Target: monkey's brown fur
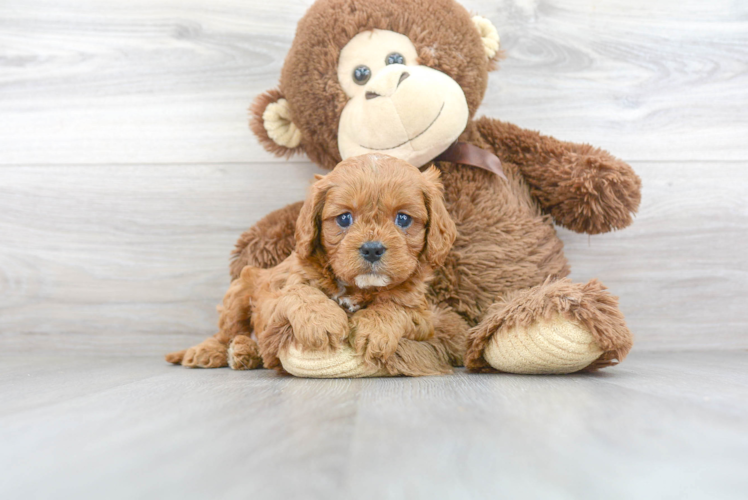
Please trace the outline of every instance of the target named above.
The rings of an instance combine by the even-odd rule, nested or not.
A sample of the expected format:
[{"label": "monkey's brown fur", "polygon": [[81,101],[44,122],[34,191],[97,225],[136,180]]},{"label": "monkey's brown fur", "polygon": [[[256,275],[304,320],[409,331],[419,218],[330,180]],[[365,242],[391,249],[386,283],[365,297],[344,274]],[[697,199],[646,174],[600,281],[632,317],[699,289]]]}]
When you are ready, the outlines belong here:
[{"label": "monkey's brown fur", "polygon": [[[369,364],[387,368],[392,374],[433,374],[446,372],[452,363],[459,362],[450,352],[463,349],[449,344],[463,341],[468,329],[465,323],[447,311],[430,308],[426,298],[426,280],[430,278],[434,267],[443,263],[456,236],[455,228],[444,207],[438,169],[422,172],[401,160],[381,155],[368,155],[345,160],[331,173],[316,182],[298,217],[295,251],[280,264],[270,269],[245,266],[226,294],[220,311],[219,332],[199,345],[167,356],[168,361],[190,367],[216,367],[230,365],[236,369],[249,369],[261,366],[281,369],[278,354],[292,342],[302,349],[334,351],[352,334],[351,344]],[[372,263],[363,258],[360,247],[373,240],[383,243],[385,250],[380,259]],[[395,220],[399,213],[413,218],[407,227],[396,226]],[[388,281],[375,285],[358,285],[361,276]],[[336,218],[342,214],[350,214],[353,222],[349,227],[340,226]],[[394,355],[402,339],[418,342]],[[249,337],[254,333],[257,344]],[[435,322],[439,332],[435,337]]]},{"label": "monkey's brown fur", "polygon": [[[496,58],[488,60],[467,10],[452,0],[317,0],[302,19],[282,71],[279,88],[259,97],[252,107],[252,129],[267,149],[280,156],[304,152],[321,167],[332,168],[340,159],[337,143],[338,120],[347,99],[336,77],[337,54],[355,34],[374,28],[406,34],[418,49],[419,63],[446,73],[461,85],[467,99],[471,119],[460,139],[495,153],[502,161],[509,182],[485,171],[461,164],[438,163],[445,189],[445,205],[458,227],[458,237],[443,266],[437,269],[429,291],[432,300],[449,313],[456,313],[473,327],[468,343],[449,352],[453,359],[461,359],[464,348],[468,353],[465,364],[474,371],[487,368],[481,354],[490,338],[512,325],[530,324],[555,312],[588,328],[605,352],[589,368],[593,369],[622,360],[633,344],[615,300],[600,283],[575,284],[563,279],[570,271],[552,222],[577,232],[597,234],[629,226],[640,202],[640,181],[629,165],[605,152],[587,145],[564,142],[491,118],[472,119],[486,91],[489,70],[495,68]],[[293,245],[293,230],[301,205],[294,204],[268,215],[239,239],[230,271],[235,279],[245,265],[268,267],[285,260]],[[301,145],[291,150],[272,142],[263,126],[262,113],[267,105],[282,97],[288,101],[292,119],[301,132]]]}]

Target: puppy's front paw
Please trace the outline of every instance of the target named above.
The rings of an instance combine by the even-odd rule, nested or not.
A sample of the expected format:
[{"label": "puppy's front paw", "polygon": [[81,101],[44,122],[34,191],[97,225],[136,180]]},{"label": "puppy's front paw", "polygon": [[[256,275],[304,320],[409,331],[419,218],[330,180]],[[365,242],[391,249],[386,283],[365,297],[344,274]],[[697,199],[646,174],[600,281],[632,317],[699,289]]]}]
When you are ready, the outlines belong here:
[{"label": "puppy's front paw", "polygon": [[183,366],[193,368],[216,368],[228,366],[227,357],[227,346],[212,338],[209,338],[201,343],[184,351],[181,363]]},{"label": "puppy's front paw", "polygon": [[328,349],[335,350],[339,347],[340,343],[348,337],[349,329],[347,314],[336,304],[328,299],[326,302],[321,301],[307,307],[304,312],[293,316],[290,321],[293,330],[294,338],[299,347],[314,350],[324,350]]},{"label": "puppy's front paw", "polygon": [[356,351],[364,356],[365,361],[379,366],[392,355],[394,354],[398,346],[399,340],[401,335],[397,335],[391,328],[387,328],[381,321],[369,317],[365,314],[357,314],[352,319],[352,330],[354,337],[352,344]]},{"label": "puppy's front paw", "polygon": [[262,359],[259,348],[256,342],[248,336],[242,335],[237,335],[232,341],[228,350],[228,363],[230,368],[234,370],[250,370],[262,367]]}]

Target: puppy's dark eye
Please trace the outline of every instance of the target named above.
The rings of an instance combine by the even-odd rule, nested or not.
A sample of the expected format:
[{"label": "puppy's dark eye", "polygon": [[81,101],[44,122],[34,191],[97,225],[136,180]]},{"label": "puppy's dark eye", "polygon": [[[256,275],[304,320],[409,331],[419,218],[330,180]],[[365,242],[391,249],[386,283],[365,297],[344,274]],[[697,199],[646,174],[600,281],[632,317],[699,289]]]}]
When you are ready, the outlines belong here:
[{"label": "puppy's dark eye", "polygon": [[350,213],[345,213],[336,217],[336,222],[340,228],[347,228],[351,226],[353,222],[352,214]]},{"label": "puppy's dark eye", "polygon": [[385,61],[387,65],[396,64],[405,64],[405,59],[401,54],[397,53],[392,53],[387,56]]},{"label": "puppy's dark eye", "polygon": [[355,68],[353,74],[353,79],[355,83],[359,85],[363,85],[367,83],[371,76],[371,72],[370,68],[364,65],[362,65]]},{"label": "puppy's dark eye", "polygon": [[412,217],[406,214],[402,213],[398,213],[395,219],[395,221],[396,225],[404,229],[409,227],[412,223]]}]

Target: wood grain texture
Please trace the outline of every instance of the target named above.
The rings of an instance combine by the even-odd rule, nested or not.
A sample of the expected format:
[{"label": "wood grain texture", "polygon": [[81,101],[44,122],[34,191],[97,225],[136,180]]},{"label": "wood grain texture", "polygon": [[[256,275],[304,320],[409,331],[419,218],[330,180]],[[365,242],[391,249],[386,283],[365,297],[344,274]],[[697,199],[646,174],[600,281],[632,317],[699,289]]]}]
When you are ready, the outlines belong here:
[{"label": "wood grain texture", "polygon": [[299,164],[257,163],[249,165],[173,166],[13,167],[0,168],[0,311],[0,330],[3,342],[19,343],[19,347],[62,346],[60,342],[84,350],[131,348],[139,346],[152,353],[148,339],[191,334],[190,340],[170,340],[171,346],[212,334],[216,321],[215,309],[228,286],[228,255],[240,233],[266,212],[304,198],[314,170]]},{"label": "wood grain texture", "polygon": [[[118,0],[6,0],[0,4],[0,158],[1,164],[225,163],[271,159],[248,133],[246,109],[259,92],[275,87],[298,21],[312,0],[281,0],[274,2],[226,0],[136,0],[125,2]],[[500,71],[493,75],[481,112],[566,139],[597,144],[628,160],[748,160],[748,121],[744,112],[748,103],[748,4],[731,0],[597,1],[585,0],[464,0],[465,7],[489,17],[498,27],[507,56]]]},{"label": "wood grain texture", "polygon": [[0,498],[32,498],[292,499],[494,499],[499,498],[584,499],[681,498],[713,500],[743,499],[748,488],[748,353],[634,353],[627,364],[607,373],[550,377],[465,374],[417,379],[312,380],[281,377],[269,371],[192,370],[170,366],[155,358],[0,356],[0,470]]},{"label": "wood grain texture", "polygon": [[559,229],[572,267],[572,277],[579,282],[598,277],[620,298],[621,307],[635,338],[635,348],[656,349],[712,348],[748,348],[748,316],[745,311],[748,295],[748,163],[697,163],[684,164],[670,163],[633,163],[643,182],[641,210],[633,225],[623,231],[590,237]]},{"label": "wood grain texture", "polygon": [[[0,338],[4,350],[151,353],[179,348],[213,334],[217,318],[215,310],[228,284],[228,254],[239,233],[268,211],[303,198],[313,170],[301,164],[272,164],[173,166],[4,167],[0,169]],[[748,265],[744,256],[748,243],[748,164],[671,163],[634,163],[644,185],[642,211],[633,226],[625,231],[592,237],[560,230],[577,281],[599,278],[617,295],[640,349],[748,348],[748,321],[743,308],[748,299]]]}]

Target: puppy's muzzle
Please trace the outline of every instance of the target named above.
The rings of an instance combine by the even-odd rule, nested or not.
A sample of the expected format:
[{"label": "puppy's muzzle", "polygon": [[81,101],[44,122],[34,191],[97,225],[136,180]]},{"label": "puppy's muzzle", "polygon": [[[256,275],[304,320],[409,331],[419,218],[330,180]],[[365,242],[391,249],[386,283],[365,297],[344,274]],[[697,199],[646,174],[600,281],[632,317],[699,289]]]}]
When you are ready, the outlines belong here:
[{"label": "puppy's muzzle", "polygon": [[373,264],[381,259],[386,251],[386,247],[382,243],[378,241],[370,241],[361,245],[359,249],[360,253],[364,259]]}]

